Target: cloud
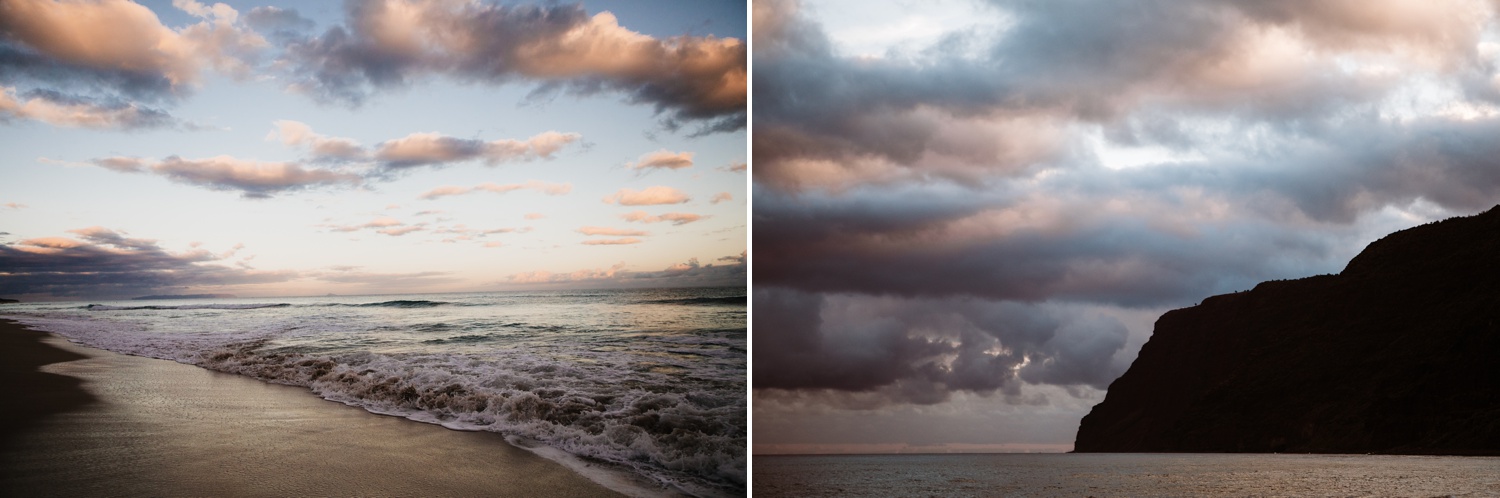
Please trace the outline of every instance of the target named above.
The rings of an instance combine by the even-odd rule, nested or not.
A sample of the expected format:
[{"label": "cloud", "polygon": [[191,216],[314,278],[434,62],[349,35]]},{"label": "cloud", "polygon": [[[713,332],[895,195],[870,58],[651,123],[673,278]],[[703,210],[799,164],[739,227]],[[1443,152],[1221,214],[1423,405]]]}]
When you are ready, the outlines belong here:
[{"label": "cloud", "polygon": [[9,202],[4,204],[0,204],[2,206],[14,210],[19,210],[28,207],[26,204],[11,202]]},{"label": "cloud", "polygon": [[448,272],[431,271],[400,273],[385,273],[361,271],[358,267],[340,266],[324,271],[307,272],[305,276],[332,283],[358,285],[372,292],[384,292],[394,288],[405,289],[430,287],[438,285],[455,283],[461,280]]},{"label": "cloud", "polygon": [[717,204],[721,202],[733,201],[733,196],[728,192],[721,192],[714,195],[710,200],[710,204]]},{"label": "cloud", "polygon": [[647,232],[638,230],[620,229],[604,227],[586,226],[578,229],[577,231],[585,235],[630,236],[645,236],[650,234]]},{"label": "cloud", "polygon": [[746,172],[748,168],[748,164],[745,162],[737,162],[725,167],[719,168],[725,171],[737,173],[741,173]]},{"label": "cloud", "polygon": [[675,212],[667,213],[657,216],[650,215],[644,211],[637,210],[620,216],[628,222],[653,223],[666,221],[670,222],[674,225],[681,225],[697,221],[704,218],[704,216],[690,213],[677,213]]},{"label": "cloud", "polygon": [[292,67],[297,79],[292,88],[321,100],[359,106],[374,91],[403,87],[431,75],[443,75],[461,81],[502,84],[518,80],[537,81],[548,89],[587,94],[605,91],[623,94],[630,101],[654,106],[670,125],[696,121],[704,131],[730,131],[744,127],[747,80],[746,44],[739,40],[690,36],[656,39],[619,26],[615,17],[606,11],[590,17],[580,5],[506,6],[435,0],[388,0],[348,4],[345,24],[289,46],[283,62]]},{"label": "cloud", "polygon": [[716,265],[700,265],[694,257],[687,262],[675,264],[660,271],[635,271],[628,269],[624,261],[608,268],[585,269],[566,273],[554,273],[541,270],[514,274],[507,277],[506,284],[543,284],[568,288],[627,288],[729,286],[743,286],[746,282],[746,268],[742,260],[736,264]]},{"label": "cloud", "polygon": [[[1486,4],[1463,0],[1445,1],[1440,8],[1401,0],[1367,3],[1332,2],[1315,8],[1291,2],[1204,2],[1191,5],[1152,0],[1132,2],[1066,3],[995,3],[996,14],[1012,21],[999,40],[991,42],[958,33],[910,55],[865,60],[841,56],[820,26],[805,18],[794,1],[756,3],[758,41],[756,83],[767,97],[756,101],[757,128],[753,143],[759,181],[769,186],[843,188],[853,184],[939,177],[973,184],[986,177],[1022,173],[1071,154],[1077,123],[1113,126],[1140,116],[1145,108],[1188,115],[1225,115],[1239,119],[1282,121],[1321,115],[1349,105],[1378,101],[1401,88],[1403,80],[1389,70],[1453,72],[1492,64],[1474,59],[1474,48],[1491,9]],[[1338,65],[1353,60],[1372,70],[1345,70]]]},{"label": "cloud", "polygon": [[[531,232],[531,227],[514,228],[510,227],[487,229],[472,229],[462,224],[450,226],[442,226],[431,229],[430,233],[451,236],[440,240],[444,243],[455,243],[465,241],[470,241],[495,234]],[[482,244],[486,247],[500,247],[498,242]]]},{"label": "cloud", "polygon": [[283,45],[303,38],[304,33],[312,30],[316,24],[312,21],[303,17],[294,9],[284,9],[272,6],[253,7],[245,14],[244,19],[247,25],[261,33],[269,33],[271,37]]},{"label": "cloud", "polygon": [[1116,361],[1116,355],[1134,355],[1123,351],[1129,331],[1118,318],[1086,307],[989,301],[976,299],[940,300],[815,293],[758,285],[754,297],[757,309],[757,338],[775,346],[755,355],[753,386],[760,389],[872,393],[875,404],[894,403],[932,404],[944,401],[954,392],[995,393],[1017,396],[1023,383],[1105,388],[1129,363]]},{"label": "cloud", "polygon": [[319,169],[309,169],[295,163],[244,160],[222,155],[203,159],[185,159],[174,155],[159,161],[125,157],[113,157],[93,160],[92,164],[119,172],[132,173],[149,173],[165,177],[176,182],[218,190],[240,191],[245,198],[267,198],[276,194],[321,186],[360,185],[363,179],[355,174]]},{"label": "cloud", "polygon": [[486,165],[493,166],[502,162],[529,161],[537,159],[549,159],[563,147],[578,140],[581,136],[575,133],[561,133],[549,131],[534,136],[524,141],[504,139],[487,142],[475,139],[462,139],[444,136],[436,133],[414,133],[402,138],[383,142],[377,145],[373,155],[385,168],[397,169],[481,159]]},{"label": "cloud", "polygon": [[131,98],[158,99],[179,96],[198,83],[205,67],[238,77],[248,77],[254,60],[269,45],[264,38],[237,22],[237,11],[220,3],[208,8],[196,2],[174,1],[174,5],[203,21],[178,29],[167,28],[149,8],[124,0],[102,0],[94,2],[59,2],[44,0],[5,0],[0,18],[0,72],[6,80],[27,79],[38,81],[80,85]]},{"label": "cloud", "polygon": [[307,124],[290,120],[280,120],[273,123],[277,128],[267,135],[267,140],[278,140],[288,146],[308,148],[314,161],[338,162],[359,161],[375,161],[386,169],[401,169],[419,166],[441,165],[446,163],[479,160],[490,166],[505,162],[551,159],[561,149],[581,139],[581,135],[574,133],[544,132],[524,140],[501,139],[490,141],[449,137],[436,133],[414,133],[402,138],[382,142],[369,150],[352,138],[333,137],[317,133]]},{"label": "cloud", "polygon": [[636,244],[642,242],[640,239],[629,237],[613,239],[588,239],[581,242],[584,245],[625,245]]},{"label": "cloud", "polygon": [[11,119],[35,120],[55,126],[100,129],[127,130],[180,127],[193,129],[198,126],[184,123],[164,111],[135,103],[116,100],[103,102],[87,97],[66,95],[55,91],[35,90],[26,93],[23,100],[18,100],[13,87],[0,87],[0,121]]},{"label": "cloud", "polygon": [[334,232],[352,232],[369,229],[386,235],[399,236],[416,231],[422,230],[425,224],[418,224],[409,226],[405,223],[395,218],[389,217],[379,217],[363,224],[353,225],[330,225],[325,227]]},{"label": "cloud", "polygon": [[722,261],[733,262],[739,264],[744,264],[747,260],[748,251],[743,251],[742,253],[736,256],[733,255],[729,256],[725,256],[718,258],[718,261]]},{"label": "cloud", "polygon": [[546,218],[546,215],[539,213],[531,212],[533,213],[527,213],[524,215],[524,219],[531,220],[536,220]]},{"label": "cloud", "polygon": [[693,152],[671,152],[665,149],[657,151],[642,155],[637,161],[628,165],[632,169],[639,171],[650,169],[669,169],[673,170],[687,168],[693,166]]},{"label": "cloud", "polygon": [[4,269],[6,277],[0,280],[0,294],[14,296],[92,297],[103,298],[150,294],[160,290],[215,286],[283,282],[299,277],[295,272],[266,272],[227,267],[214,263],[227,257],[199,248],[177,253],[165,250],[152,240],[127,237],[124,232],[99,227],[70,230],[79,238],[49,237],[33,238],[0,245],[0,268]]},{"label": "cloud", "polygon": [[461,195],[481,191],[486,191],[496,193],[503,193],[525,189],[533,190],[555,196],[570,193],[572,189],[572,183],[548,183],[535,180],[530,180],[525,183],[511,184],[498,184],[487,182],[471,187],[449,186],[442,186],[423,193],[418,198],[430,200],[446,196]]},{"label": "cloud", "polygon": [[663,205],[684,203],[691,200],[686,194],[674,188],[662,186],[653,186],[639,191],[623,188],[611,195],[603,198],[603,202],[610,204],[631,205]]},{"label": "cloud", "polygon": [[884,55],[849,55],[838,33],[828,33],[794,1],[755,2],[756,121],[752,135],[758,341],[755,387],[806,400],[862,399],[870,405],[941,403],[960,393],[1027,403],[1022,386],[1056,386],[1083,394],[1102,388],[1133,359],[1136,349],[1125,338],[1148,335],[1150,321],[1124,318],[1192,304],[1205,297],[1248,288],[1261,281],[1336,272],[1367,243],[1384,234],[1435,219],[1484,210],[1500,199],[1500,175],[1494,168],[1500,122],[1497,49],[1481,37],[1497,24],[1493,2],[1455,0],[1428,4],[1403,0],[1360,2],[1141,2],[988,2],[978,9],[1007,25],[994,33],[954,30],[925,42],[892,46]]},{"label": "cloud", "polygon": [[361,161],[369,159],[369,154],[357,141],[347,138],[331,137],[313,132],[310,126],[297,121],[287,120],[279,120],[273,123],[277,128],[267,135],[267,139],[275,140],[279,139],[283,144],[290,146],[306,146],[315,161]]},{"label": "cloud", "polygon": [[401,227],[394,227],[376,230],[377,233],[393,236],[402,236],[416,231],[420,231],[424,229],[422,226],[405,226]]}]

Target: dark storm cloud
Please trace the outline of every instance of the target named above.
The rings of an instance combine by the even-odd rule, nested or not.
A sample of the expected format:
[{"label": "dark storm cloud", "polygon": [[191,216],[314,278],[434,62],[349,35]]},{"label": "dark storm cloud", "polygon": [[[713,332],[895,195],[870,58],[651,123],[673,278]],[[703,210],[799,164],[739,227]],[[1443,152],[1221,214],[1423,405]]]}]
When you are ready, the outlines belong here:
[{"label": "dark storm cloud", "polygon": [[[1333,236],[1282,230],[1265,222],[1245,221],[1198,226],[1162,217],[1154,224],[1137,213],[1108,214],[1094,211],[1089,195],[1056,193],[1059,204],[1029,205],[1037,199],[1018,199],[1012,203],[974,204],[940,218],[890,217],[886,213],[900,210],[900,203],[878,207],[860,206],[861,200],[803,195],[799,201],[758,190],[755,247],[757,258],[756,282],[818,291],[940,297],[959,295],[1034,302],[1057,300],[1131,306],[1155,306],[1245,288],[1267,278],[1284,278],[1328,267]],[[1300,255],[1302,264],[1278,262],[1273,255]],[[1053,211],[1035,223],[1023,220],[1044,209]],[[1153,207],[1166,211],[1184,206],[1169,203]]]},{"label": "dark storm cloud", "polygon": [[123,233],[99,226],[70,231],[80,238],[51,237],[30,239],[0,245],[0,295],[43,295],[61,297],[122,297],[170,288],[280,282],[297,278],[296,274],[289,272],[262,272],[211,264],[227,257],[199,249],[179,253],[167,251],[151,240],[126,237]]},{"label": "dark storm cloud", "polygon": [[[757,54],[755,79],[757,127],[754,140],[758,182],[783,188],[828,185],[829,181],[806,177],[806,160],[829,160],[855,181],[879,181],[848,163],[887,161],[914,174],[974,179],[925,166],[926,160],[938,155],[958,156],[995,176],[1021,172],[1056,153],[1063,144],[1040,144],[1041,149],[1019,154],[1036,145],[1035,131],[1066,127],[1069,123],[1114,124],[1145,108],[1270,123],[1322,118],[1327,113],[1383,97],[1395,79],[1347,72],[1320,58],[1338,51],[1398,51],[1414,64],[1457,68],[1479,63],[1472,51],[1482,25],[1461,13],[1334,2],[1321,8],[1281,2],[1099,2],[1065,1],[1057,2],[995,2],[1016,21],[995,44],[977,58],[935,51],[918,58],[854,59],[839,56],[819,26],[801,17],[794,2],[756,3]],[[989,134],[989,140],[953,141],[944,130],[988,123],[1022,123],[1021,130]]]},{"label": "dark storm cloud", "polygon": [[810,390],[869,393],[875,405],[891,402],[930,404],[944,401],[955,391],[1019,396],[1021,383],[1085,386],[1102,389],[1121,372],[1113,357],[1123,349],[1127,334],[1125,326],[1112,317],[1047,305],[1030,305],[972,299],[946,300],[886,298],[852,295],[824,295],[776,287],[758,286],[755,293],[757,343],[773,346],[756,348],[753,383],[757,389]]},{"label": "dark storm cloud", "polygon": [[[1423,200],[1453,212],[1479,212],[1500,200],[1500,119],[1457,121],[1434,119],[1395,129],[1375,124],[1353,124],[1329,132],[1313,145],[1296,142],[1274,146],[1259,163],[1208,161],[1120,171],[1091,170],[1062,173],[1025,187],[994,188],[978,193],[943,185],[860,188],[834,195],[816,192],[786,194],[757,186],[756,226],[757,282],[822,291],[927,296],[966,295],[1027,301],[1060,300],[1131,306],[1157,306],[1245,288],[1263,280],[1337,271],[1348,256],[1349,227],[1364,213]],[[1221,217],[1198,216],[1216,205],[1227,211]]]},{"label": "dark storm cloud", "polygon": [[[1500,201],[1500,112],[1484,106],[1500,94],[1494,58],[1500,51],[1480,43],[1480,34],[1493,25],[1494,2],[1444,1],[1318,2],[1114,1],[990,2],[1007,26],[993,38],[955,31],[929,47],[891,49],[885,57],[848,57],[792,2],[756,2],[754,206],[757,299],[756,326],[756,388],[808,393],[863,393],[885,402],[934,403],[957,391],[1015,393],[1026,383],[1102,389],[1136,353],[1124,350],[1123,325],[1078,307],[1126,312],[1189,305],[1209,295],[1248,288],[1264,280],[1337,272],[1370,238],[1434,217],[1480,211]],[[1153,157],[1122,165],[1120,148],[1149,149]]]},{"label": "dark storm cloud", "polygon": [[654,106],[669,127],[695,122],[700,132],[731,131],[743,128],[746,114],[746,46],[740,40],[689,36],[657,39],[621,28],[611,14],[589,15],[580,5],[508,6],[448,2],[387,0],[378,2],[349,2],[346,25],[333,27],[321,35],[289,45],[285,58],[300,80],[292,87],[322,100],[358,106],[374,91],[404,87],[430,75],[447,75],[460,80],[496,84],[520,80],[541,82],[540,94],[559,91],[583,94],[604,92],[621,93],[632,102]]}]

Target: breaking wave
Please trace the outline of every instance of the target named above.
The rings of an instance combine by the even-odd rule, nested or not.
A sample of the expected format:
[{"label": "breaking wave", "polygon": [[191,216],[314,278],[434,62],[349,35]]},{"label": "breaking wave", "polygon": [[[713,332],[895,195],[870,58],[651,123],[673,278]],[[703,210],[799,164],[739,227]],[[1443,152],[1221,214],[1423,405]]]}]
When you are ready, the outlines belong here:
[{"label": "breaking wave", "polygon": [[253,303],[251,304],[203,304],[169,305],[127,306],[115,306],[96,304],[92,304],[82,307],[90,311],[119,311],[142,310],[187,310],[202,309],[225,310],[240,310],[270,308],[278,308],[291,307],[290,303]]},{"label": "breaking wave", "polygon": [[645,303],[656,304],[702,305],[743,305],[747,304],[747,296],[739,296],[713,297],[702,297],[645,301]]},{"label": "breaking wave", "polygon": [[356,304],[334,304],[334,306],[375,307],[404,308],[426,308],[450,305],[454,303],[440,301],[418,300],[394,300],[381,302]]}]

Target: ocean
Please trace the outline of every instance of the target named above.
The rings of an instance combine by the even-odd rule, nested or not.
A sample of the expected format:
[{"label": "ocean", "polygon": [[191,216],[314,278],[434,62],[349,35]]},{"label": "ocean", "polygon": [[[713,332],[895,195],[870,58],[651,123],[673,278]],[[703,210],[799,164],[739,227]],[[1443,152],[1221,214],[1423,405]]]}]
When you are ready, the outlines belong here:
[{"label": "ocean", "polygon": [[753,467],[754,495],[759,496],[901,496],[1116,497],[1373,496],[1500,496],[1500,457],[1444,457],[1418,456],[1268,454],[945,454],[923,455],[754,456]]},{"label": "ocean", "polygon": [[523,292],[358,296],[61,302],[4,305],[0,314],[83,345],[127,354],[166,359],[282,384],[306,387],[325,399],[454,429],[503,433],[514,444],[555,460],[603,482],[625,475],[647,489],[701,496],[744,495],[746,483],[746,420],[747,319],[744,287],[676,289]]}]

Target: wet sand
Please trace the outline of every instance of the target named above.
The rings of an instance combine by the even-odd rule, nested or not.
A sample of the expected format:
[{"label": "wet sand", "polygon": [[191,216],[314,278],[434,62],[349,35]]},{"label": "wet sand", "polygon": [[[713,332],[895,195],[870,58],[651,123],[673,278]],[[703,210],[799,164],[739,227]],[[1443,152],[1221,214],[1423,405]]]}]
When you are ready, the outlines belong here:
[{"label": "wet sand", "polygon": [[320,399],[302,388],[274,385],[164,360],[135,357],[81,347],[47,334],[27,330],[15,323],[0,319],[0,378],[11,392],[0,418],[0,496],[620,496],[559,464],[508,444],[499,434],[450,431],[442,427],[378,415]]}]

